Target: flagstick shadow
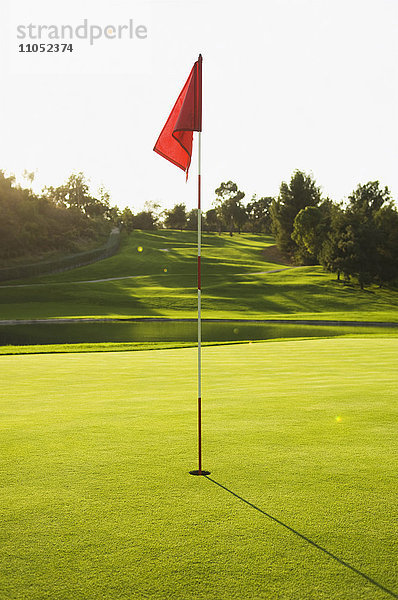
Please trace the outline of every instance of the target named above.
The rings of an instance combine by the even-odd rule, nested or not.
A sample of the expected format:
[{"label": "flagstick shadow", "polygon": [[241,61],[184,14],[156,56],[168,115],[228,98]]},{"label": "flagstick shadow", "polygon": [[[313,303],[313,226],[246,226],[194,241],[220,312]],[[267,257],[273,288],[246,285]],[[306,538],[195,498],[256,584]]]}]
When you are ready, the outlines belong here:
[{"label": "flagstick shadow", "polygon": [[299,532],[263,510],[226,487],[210,477],[206,475],[205,477],[210,481],[226,491],[254,509],[285,528],[330,557],[343,566],[349,569],[386,593],[395,598],[398,598],[398,594],[395,593],[382,585],[361,571],[323,547]]}]

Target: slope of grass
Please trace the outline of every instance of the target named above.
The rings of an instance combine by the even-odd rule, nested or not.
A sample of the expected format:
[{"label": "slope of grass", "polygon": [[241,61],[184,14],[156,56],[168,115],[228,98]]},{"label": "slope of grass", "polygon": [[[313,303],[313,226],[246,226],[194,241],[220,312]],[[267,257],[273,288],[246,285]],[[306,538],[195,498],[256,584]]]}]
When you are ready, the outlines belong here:
[{"label": "slope of grass", "polygon": [[[33,287],[0,287],[0,319],[99,316],[149,316],[192,317],[196,311],[196,256],[195,233],[169,231],[143,232],[135,231],[125,243],[120,252],[113,257],[86,267],[36,279]],[[229,318],[233,317],[262,318],[281,316],[293,318],[318,318],[350,320],[398,321],[398,292],[373,288],[362,292],[356,287],[343,286],[334,281],[334,276],[324,272],[321,267],[306,267],[293,269],[263,260],[263,248],[272,243],[271,237],[245,234],[235,236],[208,234],[203,237],[203,313],[205,317]],[[124,279],[93,282],[93,280],[124,277]],[[276,269],[287,269],[280,272],[264,273]]]},{"label": "slope of grass", "polygon": [[18,600],[59,600],[210,599],[255,599],[380,600],[391,597],[397,583],[394,511],[396,466],[392,451],[396,436],[398,373],[396,368],[397,338],[292,341],[204,348],[204,466],[211,471],[210,479],[192,477],[187,472],[196,466],[196,351],[190,348],[155,352],[9,356],[0,357],[1,488],[0,492],[1,544],[0,598]]},{"label": "slope of grass", "polygon": [[[34,278],[31,282],[66,282],[113,277],[157,275],[163,276],[166,267],[168,276],[181,275],[196,281],[197,233],[192,231],[175,231],[171,230],[145,231],[136,230],[123,242],[120,253],[108,259],[70,271]],[[271,236],[244,234],[234,236],[202,233],[202,253],[206,258],[206,268],[209,273],[220,273],[220,264],[224,275],[249,272],[255,269],[274,268],[274,263],[266,263],[261,256],[262,249],[274,243]]]}]

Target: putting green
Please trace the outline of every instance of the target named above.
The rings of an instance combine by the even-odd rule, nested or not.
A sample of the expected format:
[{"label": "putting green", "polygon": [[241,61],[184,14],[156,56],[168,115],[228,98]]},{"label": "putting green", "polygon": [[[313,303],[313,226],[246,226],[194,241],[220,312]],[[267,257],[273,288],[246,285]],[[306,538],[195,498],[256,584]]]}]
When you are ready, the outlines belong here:
[{"label": "putting green", "polygon": [[396,366],[398,338],[348,338],[271,342],[203,348],[204,466],[211,471],[210,479],[188,476],[189,469],[196,468],[196,353],[194,348],[170,349],[153,352],[0,356],[1,489],[0,493],[1,551],[0,598],[17,600],[182,599],[379,599],[391,597],[397,585],[394,510],[396,486],[393,446],[396,435],[398,372]]}]

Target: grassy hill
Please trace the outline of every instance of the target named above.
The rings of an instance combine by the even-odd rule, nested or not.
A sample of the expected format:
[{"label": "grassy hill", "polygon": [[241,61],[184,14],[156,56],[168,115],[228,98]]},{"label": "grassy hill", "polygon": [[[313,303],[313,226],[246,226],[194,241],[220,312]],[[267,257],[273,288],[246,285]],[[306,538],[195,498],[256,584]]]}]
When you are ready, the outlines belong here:
[{"label": "grassy hill", "polygon": [[[52,317],[152,317],[159,316],[181,318],[196,317],[196,232],[164,231],[150,232],[136,231],[125,241],[119,253],[110,258],[91,265],[66,272],[0,286],[0,319],[40,319]],[[202,251],[203,259],[203,318],[281,318],[398,321],[398,293],[390,290],[380,290],[375,287],[362,291],[357,286],[345,286],[335,281],[335,276],[325,272],[319,266],[293,268],[265,258],[264,249],[274,244],[270,236],[243,234],[232,237],[228,235],[204,234]]]}]

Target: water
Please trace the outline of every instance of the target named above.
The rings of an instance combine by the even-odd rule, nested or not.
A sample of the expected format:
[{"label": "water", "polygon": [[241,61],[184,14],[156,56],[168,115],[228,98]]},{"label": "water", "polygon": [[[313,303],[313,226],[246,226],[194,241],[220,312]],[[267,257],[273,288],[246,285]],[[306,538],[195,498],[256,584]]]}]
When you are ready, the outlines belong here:
[{"label": "water", "polygon": [[[134,322],[125,322],[68,323],[32,324],[0,326],[0,345],[54,344],[71,343],[130,342],[195,342],[197,338],[197,323],[193,321],[156,321]],[[248,322],[241,323],[232,321],[212,322],[202,321],[202,338],[204,342],[242,341],[296,337],[312,337],[338,335],[353,330],[348,328],[328,326],[301,325],[287,322],[281,324]]]}]

